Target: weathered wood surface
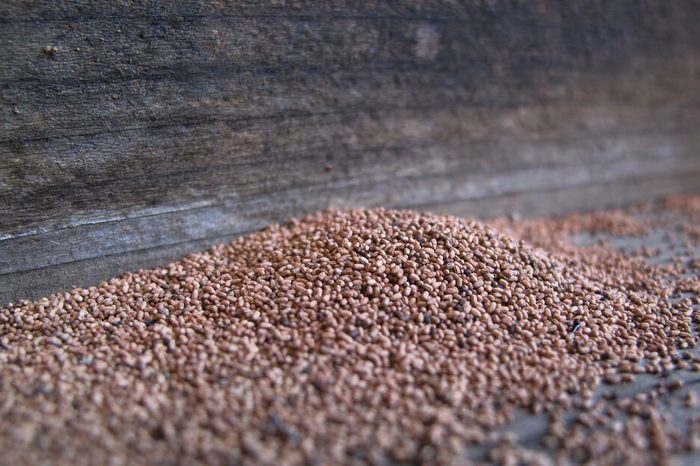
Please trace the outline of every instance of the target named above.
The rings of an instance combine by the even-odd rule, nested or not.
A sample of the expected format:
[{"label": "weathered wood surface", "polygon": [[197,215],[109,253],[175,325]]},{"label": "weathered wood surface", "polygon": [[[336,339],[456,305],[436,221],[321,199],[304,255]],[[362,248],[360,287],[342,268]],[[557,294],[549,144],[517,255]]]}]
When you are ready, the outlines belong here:
[{"label": "weathered wood surface", "polygon": [[159,264],[272,222],[328,206],[379,205],[422,208],[467,215],[492,216],[516,210],[529,214],[618,205],[665,194],[700,190],[700,3],[692,1],[538,2],[430,2],[218,2],[180,2],[166,7],[163,2],[2,2],[0,12],[0,303],[94,282],[124,271]]}]

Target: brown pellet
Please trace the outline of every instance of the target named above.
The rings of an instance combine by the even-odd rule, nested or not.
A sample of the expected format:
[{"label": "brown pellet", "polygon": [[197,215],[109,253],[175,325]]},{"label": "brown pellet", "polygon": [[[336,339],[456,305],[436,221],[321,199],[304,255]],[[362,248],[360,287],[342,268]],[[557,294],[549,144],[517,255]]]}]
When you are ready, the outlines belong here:
[{"label": "brown pellet", "polygon": [[[146,464],[163,463],[308,464],[418,463],[455,464],[469,444],[486,443],[494,428],[507,422],[514,407],[540,413],[571,406],[573,398],[585,412],[572,427],[553,430],[547,440],[565,457],[587,443],[617,454],[612,442],[623,437],[646,443],[631,447],[630,462],[644,461],[643,448],[671,452],[674,440],[646,398],[623,400],[611,409],[623,409],[633,418],[615,425],[596,409],[592,392],[601,381],[612,384],[633,379],[632,373],[675,370],[680,348],[694,346],[689,303],[674,307],[667,299],[676,285],[667,283],[667,274],[602,246],[581,250],[562,239],[577,228],[638,234],[645,229],[620,214],[581,216],[558,221],[497,221],[500,233],[478,222],[414,212],[375,210],[326,211],[264,230],[160,268],[129,274],[95,286],[5,307],[0,312],[0,446],[7,462]],[[494,461],[546,461],[537,454],[517,449],[505,436],[489,456]]]}]

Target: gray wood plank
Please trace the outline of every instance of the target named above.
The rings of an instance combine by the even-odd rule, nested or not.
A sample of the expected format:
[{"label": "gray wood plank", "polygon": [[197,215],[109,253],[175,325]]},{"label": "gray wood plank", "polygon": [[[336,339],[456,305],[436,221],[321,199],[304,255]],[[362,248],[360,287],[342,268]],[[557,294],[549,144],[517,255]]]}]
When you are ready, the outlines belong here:
[{"label": "gray wood plank", "polygon": [[572,2],[557,0],[534,2],[453,2],[437,0],[418,2],[293,2],[276,5],[245,1],[161,3],[93,0],[73,3],[16,1],[0,4],[0,268],[0,303],[60,289],[70,284],[88,284],[134,268],[162,263],[220,240],[326,206],[395,206],[483,214],[511,208],[540,214],[593,206],[604,207],[673,192],[700,191],[700,4],[691,0],[663,1]]}]

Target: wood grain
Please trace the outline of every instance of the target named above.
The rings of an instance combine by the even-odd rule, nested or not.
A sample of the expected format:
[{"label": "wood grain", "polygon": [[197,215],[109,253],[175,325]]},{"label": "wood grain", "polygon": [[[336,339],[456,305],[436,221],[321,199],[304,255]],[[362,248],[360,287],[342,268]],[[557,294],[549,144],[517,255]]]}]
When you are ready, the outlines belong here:
[{"label": "wood grain", "polygon": [[158,264],[283,219],[328,206],[377,206],[414,207],[489,217],[516,209],[529,214],[618,205],[665,194],[700,190],[700,4],[692,1],[541,2],[293,2],[289,3],[225,2],[132,3],[93,1],[74,3],[13,1],[0,4],[0,192],[0,303],[41,295],[73,285],[87,285],[125,271]]}]

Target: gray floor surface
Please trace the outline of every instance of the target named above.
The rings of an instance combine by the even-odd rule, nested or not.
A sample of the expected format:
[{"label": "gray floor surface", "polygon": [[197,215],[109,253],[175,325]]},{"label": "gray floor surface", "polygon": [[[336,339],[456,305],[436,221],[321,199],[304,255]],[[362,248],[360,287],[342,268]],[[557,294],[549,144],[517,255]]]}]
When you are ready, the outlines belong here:
[{"label": "gray floor surface", "polygon": [[[684,383],[682,387],[661,399],[658,408],[670,417],[672,426],[687,438],[687,427],[689,418],[700,415],[700,402],[693,408],[686,407],[684,399],[689,391],[693,391],[699,401],[700,399],[700,373],[687,370],[673,372],[666,377],[645,374],[637,375],[632,383],[612,386],[606,385],[599,386],[595,393],[595,399],[602,399],[603,392],[612,392],[619,398],[630,398],[640,393],[649,393],[658,383],[669,384],[672,380],[681,379]],[[644,237],[618,237],[607,235],[580,234],[572,238],[574,243],[583,246],[603,241],[619,250],[633,253],[647,247],[660,250],[660,254],[646,259],[653,264],[664,264],[672,262],[676,257],[689,257],[700,258],[700,246],[695,246],[688,249],[684,243],[682,234],[672,230],[657,229],[651,231]],[[512,422],[503,427],[501,431],[510,433],[515,439],[515,444],[523,448],[544,454],[554,462],[553,451],[546,448],[541,444],[548,426],[547,415],[534,415],[522,410],[516,413]],[[695,453],[679,455],[672,459],[672,464],[683,466],[700,465],[700,451]],[[474,461],[487,461],[489,451],[493,445],[486,445],[470,448],[467,456]],[[700,356],[700,339],[698,335],[698,326],[694,324],[694,334],[698,345],[689,351],[695,356]],[[579,411],[572,409],[567,416],[572,420]],[[677,296],[672,299],[681,298]]]}]

